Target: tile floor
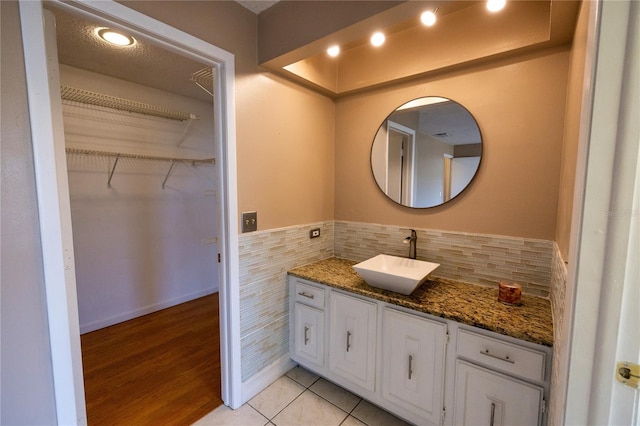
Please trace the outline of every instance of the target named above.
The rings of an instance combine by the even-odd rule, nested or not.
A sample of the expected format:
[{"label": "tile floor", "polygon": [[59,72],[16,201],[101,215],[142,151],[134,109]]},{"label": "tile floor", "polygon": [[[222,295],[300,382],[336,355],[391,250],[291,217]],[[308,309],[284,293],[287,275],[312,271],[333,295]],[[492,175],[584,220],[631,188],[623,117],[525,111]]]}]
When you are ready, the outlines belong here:
[{"label": "tile floor", "polygon": [[300,367],[295,367],[237,410],[232,410],[225,406],[219,407],[194,424],[194,426],[211,426],[215,425],[234,426],[300,426],[339,426],[403,426],[407,423],[351,393]]}]

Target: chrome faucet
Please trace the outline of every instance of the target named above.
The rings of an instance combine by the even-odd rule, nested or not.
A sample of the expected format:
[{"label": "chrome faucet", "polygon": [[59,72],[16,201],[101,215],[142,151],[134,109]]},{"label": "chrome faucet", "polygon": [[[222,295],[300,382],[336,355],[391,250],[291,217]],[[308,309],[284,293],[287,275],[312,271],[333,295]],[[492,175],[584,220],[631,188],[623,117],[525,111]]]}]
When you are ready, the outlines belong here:
[{"label": "chrome faucet", "polygon": [[407,242],[410,246],[409,253],[409,258],[412,259],[416,259],[417,255],[416,242],[417,244],[417,234],[415,230],[411,229],[411,235],[406,237],[403,241],[403,243],[407,244]]}]

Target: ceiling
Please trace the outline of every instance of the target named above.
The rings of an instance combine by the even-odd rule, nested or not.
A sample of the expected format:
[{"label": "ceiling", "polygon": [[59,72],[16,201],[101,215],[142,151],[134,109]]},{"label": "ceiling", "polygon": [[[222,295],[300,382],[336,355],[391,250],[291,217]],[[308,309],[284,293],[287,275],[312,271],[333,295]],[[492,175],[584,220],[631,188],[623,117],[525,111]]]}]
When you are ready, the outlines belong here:
[{"label": "ceiling", "polygon": [[[486,1],[428,0],[399,2],[396,6],[303,44],[288,46],[288,50],[272,58],[267,58],[259,64],[273,72],[334,98],[440,72],[466,67],[500,58],[505,58],[559,46],[567,46],[572,42],[580,1],[571,0],[510,1],[503,10],[495,14],[487,12]],[[418,18],[428,5],[435,8],[437,2],[438,23],[432,27],[424,27]],[[382,48],[373,48],[369,42],[370,35],[382,28],[388,39]],[[340,55],[334,58],[327,55],[326,48],[335,44],[341,47]],[[287,38],[287,20],[279,20],[282,36]],[[308,3],[326,3],[322,2],[301,2],[295,11],[304,17],[304,5]],[[290,2],[284,3],[273,12],[284,10]],[[312,14],[306,24],[310,27],[314,19]],[[296,16],[292,13],[284,18]]]},{"label": "ceiling", "polygon": [[[132,47],[118,47],[112,46],[95,36],[96,28],[105,27],[98,22],[57,8],[51,7],[56,19],[56,32],[59,63],[117,78],[150,87],[198,99],[207,102],[212,102],[212,96],[196,85],[190,78],[193,73],[206,67],[205,65],[162,48],[146,40],[137,40]],[[123,50],[129,54],[123,56]]]},{"label": "ceiling", "polygon": [[[463,107],[459,104],[444,98],[427,97],[418,99],[400,107],[387,118],[389,120],[403,124],[417,122],[417,130],[424,135],[428,135],[449,145],[466,145],[477,144],[482,142],[478,126],[472,115]],[[410,103],[418,106],[406,108]],[[423,103],[415,101],[430,101]],[[441,101],[433,102],[436,98]]]},{"label": "ceiling", "polygon": [[[82,16],[73,14],[49,4],[48,8],[55,14],[59,63],[113,77],[212,103],[212,96],[196,85],[191,79],[192,73],[204,69],[204,65],[160,47],[146,40],[137,40],[134,46],[125,48],[112,46],[95,36],[96,28],[104,27],[98,22],[90,20]],[[237,0],[239,4],[257,15],[275,4],[278,0],[257,0],[251,1]],[[126,56],[122,56],[124,51],[128,52]]]},{"label": "ceiling", "polygon": [[[477,26],[484,21],[465,21],[468,25],[454,24],[455,16],[471,13],[473,9],[485,7],[477,1],[438,0],[442,22],[451,21],[428,33],[415,27],[405,28],[389,37],[384,64],[375,62],[379,55],[367,54],[369,49],[366,43],[345,50],[339,61],[328,59],[324,51],[328,42],[335,42],[345,36],[345,48],[359,30],[366,35],[372,25],[394,25],[394,19],[405,22],[407,13],[413,18],[415,8],[423,8],[423,2],[402,2],[386,11],[348,26],[291,51],[261,65],[271,70],[329,95],[334,96],[404,78],[411,75],[395,75],[402,71],[414,69],[422,73],[498,54],[503,50],[516,51],[522,46],[514,44],[511,32],[523,31],[523,46],[534,45],[543,48],[570,41],[577,11],[577,1],[513,2],[513,12],[528,7],[534,11],[524,10],[521,25],[513,24],[518,20],[505,15],[503,26],[506,30],[494,23],[488,23],[462,45],[457,36],[446,32],[458,28],[468,28],[470,22]],[[46,2],[56,17],[58,54],[60,63],[166,91],[210,102],[213,98],[191,80],[192,74],[203,69],[204,65],[167,50],[146,40],[139,40],[130,48],[114,47],[96,37],[95,32],[102,24],[57,8],[50,2]],[[468,47],[479,39],[494,36],[493,43],[498,50],[484,53],[480,58],[457,57],[481,50]],[[278,2],[273,0],[255,1],[236,0],[239,4],[258,15]],[[288,11],[305,22],[312,22],[317,13],[306,13],[300,8],[306,2],[288,2]],[[431,44],[430,55],[416,55],[411,43]],[[315,73],[310,75],[300,74],[291,66]],[[437,30],[445,33],[439,42],[434,42]],[[412,66],[395,67],[395,63],[413,64]],[[449,59],[452,64],[442,64],[441,58]],[[394,40],[401,48],[392,48]],[[488,43],[481,47],[485,50],[492,45]],[[503,41],[509,33],[509,44]],[[410,55],[398,59],[394,55]],[[533,15],[541,17],[537,21],[532,19]],[[284,34],[291,39],[290,30]],[[336,87],[325,85],[325,80]]]}]

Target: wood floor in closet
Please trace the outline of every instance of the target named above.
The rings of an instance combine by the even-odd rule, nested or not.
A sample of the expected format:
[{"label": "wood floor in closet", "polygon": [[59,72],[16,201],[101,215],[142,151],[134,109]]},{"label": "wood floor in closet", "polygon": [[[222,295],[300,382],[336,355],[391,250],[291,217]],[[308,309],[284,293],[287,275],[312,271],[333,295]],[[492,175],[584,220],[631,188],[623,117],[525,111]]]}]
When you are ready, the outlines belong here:
[{"label": "wood floor in closet", "polygon": [[222,404],[220,382],[218,293],[86,334],[81,336],[88,425],[189,425]]}]

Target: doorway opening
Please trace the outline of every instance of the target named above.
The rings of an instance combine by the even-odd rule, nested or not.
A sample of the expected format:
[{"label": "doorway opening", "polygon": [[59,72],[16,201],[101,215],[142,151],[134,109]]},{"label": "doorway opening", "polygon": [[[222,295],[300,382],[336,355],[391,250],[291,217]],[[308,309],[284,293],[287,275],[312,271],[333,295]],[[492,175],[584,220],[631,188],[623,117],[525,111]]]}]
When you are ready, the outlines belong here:
[{"label": "doorway opening", "polygon": [[[88,422],[95,424],[146,421],[193,422],[222,403],[220,385],[219,322],[218,317],[217,210],[213,109],[213,73],[210,67],[168,51],[138,36],[130,47],[113,46],[99,37],[108,27],[102,22],[51,7],[55,17],[56,37],[75,258],[77,295]],[[197,394],[187,403],[179,403],[187,392]],[[209,81],[194,77],[209,71]]]},{"label": "doorway opening", "polygon": [[387,151],[388,155],[387,164],[388,169],[387,180],[387,195],[397,203],[412,206],[414,197],[414,177],[415,137],[416,131],[398,123],[389,120],[387,121],[388,129]]},{"label": "doorway opening", "polygon": [[[48,212],[40,217],[49,328],[57,416],[60,423],[86,423],[80,344],[80,329],[76,291],[73,237],[71,231],[71,215],[61,104],[57,81],[58,77],[55,37],[43,24],[45,13],[40,2],[23,2],[20,6],[33,146],[36,165],[36,180],[39,212]],[[180,53],[216,70],[219,78],[213,84],[216,109],[214,113],[215,154],[220,160],[216,169],[216,192],[222,201],[218,203],[219,262],[221,376],[222,400],[235,409],[240,401],[239,364],[233,360],[239,358],[239,319],[236,310],[238,295],[233,292],[229,283],[237,280],[238,270],[237,241],[237,224],[229,218],[236,216],[235,144],[233,101],[233,56],[218,48],[114,2],[86,3],[50,3],[98,19],[117,28],[128,30],[135,36],[149,39],[173,52]],[[171,166],[162,183],[164,187],[169,176],[181,177]],[[113,177],[116,157],[110,170],[107,187]]]}]

